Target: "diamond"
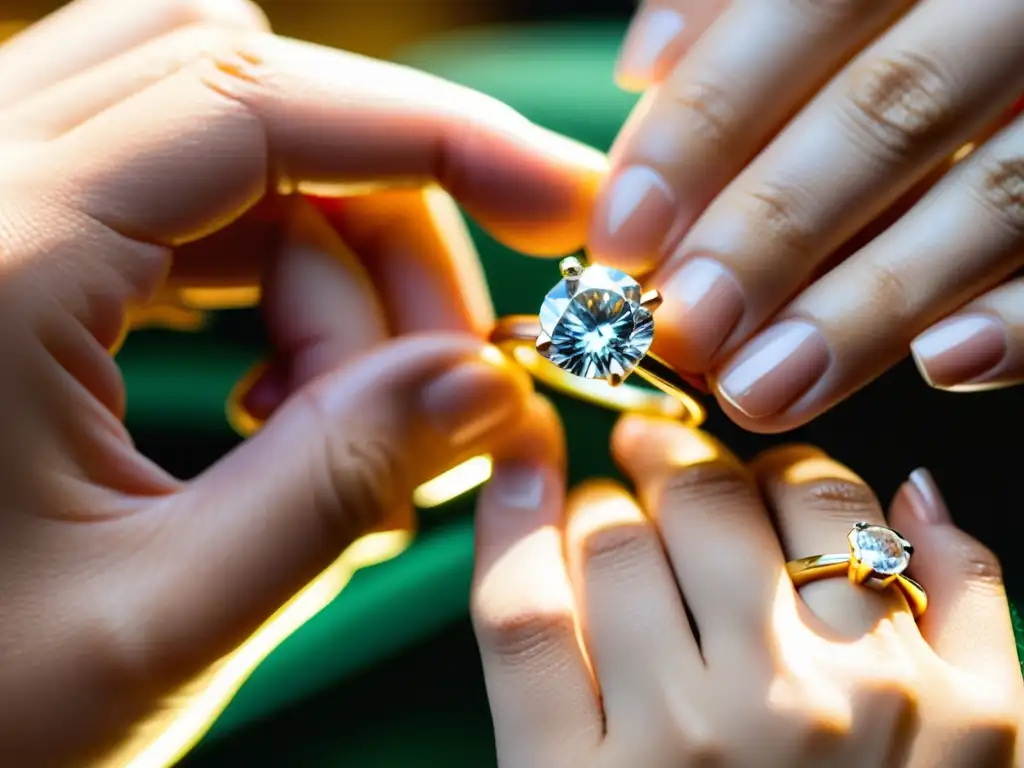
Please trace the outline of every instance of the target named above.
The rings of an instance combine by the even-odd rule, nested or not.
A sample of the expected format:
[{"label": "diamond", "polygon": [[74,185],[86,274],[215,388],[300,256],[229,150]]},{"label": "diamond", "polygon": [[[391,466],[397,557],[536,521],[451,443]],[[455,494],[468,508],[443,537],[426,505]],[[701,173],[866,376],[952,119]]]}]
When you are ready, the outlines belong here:
[{"label": "diamond", "polygon": [[902,573],[909,565],[912,548],[896,531],[884,526],[876,525],[858,524],[848,535],[854,558],[868,566],[877,574],[883,576],[893,576]]},{"label": "diamond", "polygon": [[641,303],[642,288],[635,280],[620,270],[599,266],[588,266],[577,274],[570,274],[553,288],[544,299],[539,315],[542,330],[540,351],[552,363],[574,375],[589,379],[624,379],[647,354],[653,339],[653,316]]}]

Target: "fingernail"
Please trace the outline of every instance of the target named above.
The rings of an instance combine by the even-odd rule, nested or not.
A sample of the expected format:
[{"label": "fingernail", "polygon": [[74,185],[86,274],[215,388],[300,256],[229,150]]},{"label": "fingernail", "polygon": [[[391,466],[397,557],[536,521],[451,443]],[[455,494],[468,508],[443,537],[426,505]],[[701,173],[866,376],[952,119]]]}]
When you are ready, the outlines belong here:
[{"label": "fingernail", "polygon": [[547,484],[548,472],[541,466],[527,461],[518,460],[496,463],[489,485],[489,492],[495,502],[508,509],[533,510],[540,506],[543,501]]},{"label": "fingernail", "polygon": [[654,263],[676,213],[673,192],[665,180],[654,169],[644,166],[633,166],[617,173],[596,204],[593,227],[591,233],[591,249],[602,258],[610,257],[623,266],[645,266]]},{"label": "fingernail", "polygon": [[759,335],[742,350],[718,379],[718,388],[723,397],[750,418],[763,418],[777,414],[793,403],[817,382],[829,367],[830,353],[824,338],[814,326],[804,320],[788,320],[777,324]]},{"label": "fingernail", "polygon": [[641,11],[630,26],[616,67],[616,80],[623,87],[630,90],[639,90],[649,85],[656,76],[660,63],[671,43],[678,38],[686,26],[685,18],[673,10],[661,8],[649,8]]},{"label": "fingernail", "polygon": [[900,490],[914,515],[922,522],[928,524],[947,524],[952,521],[949,510],[930,472],[924,468],[915,469],[909,476],[908,480]]},{"label": "fingernail", "polygon": [[918,369],[929,385],[940,389],[953,390],[968,390],[982,385],[997,372],[1007,353],[1006,329],[995,319],[985,315],[975,314],[954,317],[939,323],[916,338],[911,344],[911,350]]},{"label": "fingernail", "polygon": [[741,287],[733,275],[714,259],[703,257],[694,257],[686,261],[660,288],[664,302],[658,313],[659,335],[665,341],[664,352],[676,366],[689,371],[703,371],[740,320],[746,307]]},{"label": "fingernail", "polygon": [[438,432],[444,435],[453,447],[470,446],[509,423],[521,413],[532,388],[528,377],[506,361],[482,357],[470,362],[465,362],[446,372],[425,387],[422,396],[422,407]]}]

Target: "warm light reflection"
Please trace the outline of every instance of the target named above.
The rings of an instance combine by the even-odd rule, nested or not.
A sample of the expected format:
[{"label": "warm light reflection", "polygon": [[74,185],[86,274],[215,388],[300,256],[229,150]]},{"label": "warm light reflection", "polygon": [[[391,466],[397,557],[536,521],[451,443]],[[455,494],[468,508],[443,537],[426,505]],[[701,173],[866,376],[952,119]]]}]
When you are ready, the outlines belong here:
[{"label": "warm light reflection", "polygon": [[369,535],[355,542],[324,572],[274,614],[254,635],[234,652],[166,701],[158,713],[135,728],[131,739],[119,751],[102,762],[103,766],[111,768],[166,768],[176,763],[200,740],[258,665],[283,641],[335,599],[345,587],[357,569],[387,560],[401,553],[412,540],[409,532],[383,532]]},{"label": "warm light reflection", "polygon": [[254,365],[237,381],[226,399],[225,412],[228,423],[235,432],[243,437],[249,438],[258,431],[262,425],[262,421],[255,418],[243,408],[242,401],[251,388],[263,375],[268,365],[264,362]]},{"label": "warm light reflection", "polygon": [[413,504],[422,509],[436,507],[472,490],[486,482],[491,476],[493,466],[490,456],[479,456],[468,460],[418,487],[413,493]]},{"label": "warm light reflection", "polygon": [[237,286],[233,287],[224,287],[184,288],[179,291],[179,295],[183,304],[194,309],[208,309],[213,310],[236,309],[252,307],[259,303],[261,292],[259,286]]},{"label": "warm light reflection", "polygon": [[961,161],[971,154],[975,150],[976,146],[974,143],[967,143],[959,148],[951,157],[951,162],[955,164]]},{"label": "warm light reflection", "polygon": [[0,20],[0,42],[4,41],[18,33],[30,24],[30,21],[20,20]]},{"label": "warm light reflection", "polygon": [[185,332],[190,332],[202,329],[205,324],[206,316],[204,312],[178,304],[170,303],[155,303],[140,307],[130,308],[127,314],[128,327],[132,330],[138,330],[146,328],[160,328]]},{"label": "warm light reflection", "polygon": [[696,430],[676,434],[667,447],[667,460],[670,465],[676,467],[686,467],[722,461],[736,461],[729,454],[724,451],[714,438],[703,432]]},{"label": "warm light reflection", "polygon": [[793,485],[798,485],[825,480],[842,480],[858,484],[862,482],[858,476],[845,467],[830,459],[819,456],[814,456],[797,461],[786,468],[782,474],[783,482]]}]

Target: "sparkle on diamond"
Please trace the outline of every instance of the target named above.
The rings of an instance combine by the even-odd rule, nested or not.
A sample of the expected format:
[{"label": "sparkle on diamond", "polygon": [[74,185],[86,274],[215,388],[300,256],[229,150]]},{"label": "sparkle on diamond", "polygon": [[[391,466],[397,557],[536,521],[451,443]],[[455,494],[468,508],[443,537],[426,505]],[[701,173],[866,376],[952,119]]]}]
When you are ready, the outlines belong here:
[{"label": "sparkle on diamond", "polygon": [[885,575],[896,575],[902,573],[909,564],[910,554],[906,549],[900,536],[893,530],[883,526],[871,525],[855,529],[849,534],[855,557],[870,567],[877,573]]},{"label": "sparkle on diamond", "polygon": [[647,353],[653,339],[653,318],[650,312],[640,305],[641,289],[637,282],[621,271],[607,267],[589,266],[574,280],[561,280],[546,296],[539,315],[543,331],[552,341],[545,355],[552,363],[577,376],[594,379],[603,379],[615,374],[621,376],[628,374]]}]

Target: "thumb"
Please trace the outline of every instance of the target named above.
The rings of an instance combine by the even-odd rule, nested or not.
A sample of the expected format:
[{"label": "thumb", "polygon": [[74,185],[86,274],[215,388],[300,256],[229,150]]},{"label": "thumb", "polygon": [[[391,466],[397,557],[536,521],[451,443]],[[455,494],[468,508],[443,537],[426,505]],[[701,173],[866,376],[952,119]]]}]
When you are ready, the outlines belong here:
[{"label": "thumb", "polygon": [[395,340],[309,383],[289,398],[258,433],[177,494],[159,502],[160,535],[151,537],[145,574],[132,573],[130,603],[141,622],[145,648],[155,654],[140,661],[161,674],[160,684],[177,684],[236,646],[287,600],[335,560],[346,546],[408,503],[415,487],[470,457],[491,451],[504,431],[520,422],[532,391],[528,377],[492,348],[468,337],[439,335]]},{"label": "thumb", "polygon": [[947,506],[930,473],[923,468],[913,472],[894,497],[889,516],[890,523],[914,544],[912,563],[913,576],[928,590],[929,606],[919,622],[923,636],[941,658],[953,665],[986,678],[999,686],[1007,681],[1007,672],[1017,669],[1017,652],[1006,592],[998,559],[986,546],[954,524]]}]

